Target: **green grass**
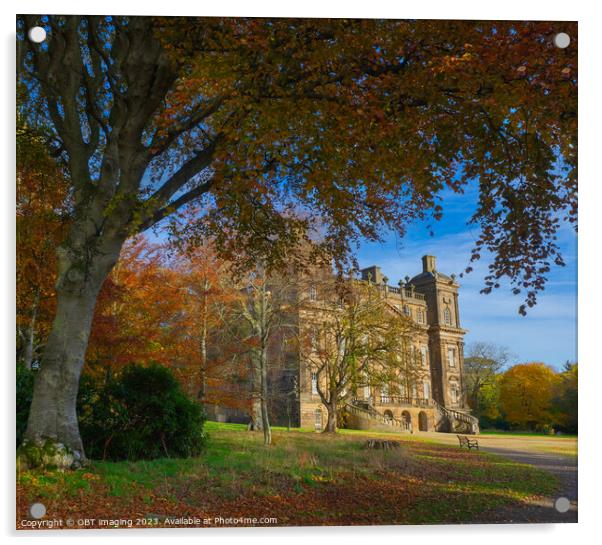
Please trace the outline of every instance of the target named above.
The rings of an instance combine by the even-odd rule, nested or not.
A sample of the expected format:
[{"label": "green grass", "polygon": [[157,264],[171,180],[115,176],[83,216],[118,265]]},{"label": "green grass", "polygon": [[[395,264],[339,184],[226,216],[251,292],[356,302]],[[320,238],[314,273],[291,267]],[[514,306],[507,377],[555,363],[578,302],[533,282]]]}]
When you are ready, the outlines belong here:
[{"label": "green grass", "polygon": [[[94,462],[84,470],[63,473],[57,472],[28,471],[19,476],[19,483],[28,501],[42,497],[52,499],[55,511],[74,509],[73,505],[85,506],[89,504],[119,505],[121,510],[140,509],[141,502],[149,509],[165,509],[165,505],[175,505],[190,512],[203,511],[225,503],[232,510],[246,501],[252,507],[266,504],[281,519],[295,523],[330,524],[362,521],[366,523],[420,523],[470,520],[486,510],[518,501],[529,496],[554,494],[557,480],[546,472],[496,456],[438,444],[433,440],[406,435],[343,430],[334,436],[314,433],[310,430],[273,429],[274,446],[264,447],[262,433],[247,432],[245,425],[208,422],[206,427],[209,437],[206,451],[195,459],[166,459],[132,462]],[[401,448],[389,451],[365,449],[366,438],[380,436],[401,440]],[[295,498],[293,511],[285,498]]]}]

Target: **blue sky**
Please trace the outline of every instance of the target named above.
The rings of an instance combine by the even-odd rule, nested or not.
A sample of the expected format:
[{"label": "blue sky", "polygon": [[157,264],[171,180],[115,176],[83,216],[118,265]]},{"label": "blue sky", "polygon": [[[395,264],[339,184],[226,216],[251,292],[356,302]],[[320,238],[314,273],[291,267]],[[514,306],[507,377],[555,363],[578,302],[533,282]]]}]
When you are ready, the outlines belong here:
[{"label": "blue sky", "polygon": [[[512,362],[542,361],[559,369],[568,360],[577,361],[577,237],[571,227],[564,225],[559,233],[558,241],[566,263],[565,267],[552,267],[545,290],[538,297],[538,304],[524,317],[518,314],[518,308],[522,301],[521,295],[512,295],[507,284],[487,295],[480,294],[488,263],[485,258],[473,265],[474,271],[460,279],[460,317],[462,327],[469,330],[465,338],[467,345],[477,341],[486,341],[506,346],[513,355]],[[412,225],[403,240],[391,232],[382,243],[363,242],[357,254],[360,268],[379,264],[393,286],[406,275],[413,276],[422,270],[421,257],[426,254],[435,255],[437,259],[437,269],[445,274],[461,273],[469,263],[470,253],[478,234],[478,228],[465,225],[475,206],[476,190],[460,195],[446,193],[443,201],[444,218],[434,224],[434,237],[430,236],[424,224]]]}]

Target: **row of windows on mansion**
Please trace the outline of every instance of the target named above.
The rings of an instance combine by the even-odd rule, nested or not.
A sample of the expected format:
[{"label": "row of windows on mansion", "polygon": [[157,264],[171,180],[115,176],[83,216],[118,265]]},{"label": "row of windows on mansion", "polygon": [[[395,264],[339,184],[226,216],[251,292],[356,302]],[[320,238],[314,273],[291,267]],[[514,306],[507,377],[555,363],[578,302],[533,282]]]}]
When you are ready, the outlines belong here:
[{"label": "row of windows on mansion", "polygon": [[[405,304],[401,308],[404,315],[414,320],[419,324],[426,325],[426,313],[423,307],[412,309],[409,305]],[[443,309],[443,324],[450,327],[454,325],[453,322],[452,313],[449,306],[446,305]],[[316,302],[318,299],[318,291],[316,286],[309,286],[308,297],[310,302]],[[344,301],[340,299],[339,304],[340,309],[344,307]]]},{"label": "row of windows on mansion", "polygon": [[[365,400],[374,400],[383,404],[394,402],[396,398],[401,397],[401,398],[410,397],[416,400],[423,400],[427,401],[431,399],[431,376],[428,372],[429,368],[428,346],[420,346],[419,348],[414,346],[413,350],[420,353],[420,364],[426,373],[423,377],[415,381],[410,387],[410,392],[405,392],[405,395],[393,394],[393,389],[403,393],[406,387],[401,385],[392,388],[388,385],[379,386],[379,388],[368,385],[361,387],[359,392]],[[457,351],[456,347],[447,347],[447,367],[452,372],[458,367]],[[457,405],[460,401],[460,386],[457,379],[452,378],[450,381],[450,388],[451,402]],[[315,372],[311,372],[311,392],[312,396],[318,396],[318,374]]]}]

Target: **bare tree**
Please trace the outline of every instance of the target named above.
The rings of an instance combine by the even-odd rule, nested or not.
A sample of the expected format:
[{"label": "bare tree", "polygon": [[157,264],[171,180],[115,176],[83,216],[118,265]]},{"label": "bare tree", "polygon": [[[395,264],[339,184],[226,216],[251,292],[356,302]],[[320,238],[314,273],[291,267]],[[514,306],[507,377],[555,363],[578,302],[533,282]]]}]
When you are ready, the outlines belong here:
[{"label": "bare tree", "polygon": [[253,395],[252,424],[255,429],[262,429],[264,436],[264,444],[271,445],[271,429],[268,410],[269,384],[268,374],[271,363],[270,359],[275,353],[273,348],[274,342],[284,342],[283,330],[292,327],[294,321],[291,317],[296,304],[295,283],[289,276],[275,273],[271,274],[261,262],[246,280],[245,295],[240,306],[240,316],[247,324],[252,347],[250,354]]}]

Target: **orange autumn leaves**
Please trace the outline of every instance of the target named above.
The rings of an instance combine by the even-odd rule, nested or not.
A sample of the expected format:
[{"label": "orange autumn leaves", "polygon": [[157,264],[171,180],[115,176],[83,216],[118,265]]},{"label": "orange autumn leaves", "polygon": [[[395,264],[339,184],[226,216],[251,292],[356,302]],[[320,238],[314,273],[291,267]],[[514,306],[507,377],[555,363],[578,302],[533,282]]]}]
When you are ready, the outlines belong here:
[{"label": "orange autumn leaves", "polygon": [[97,304],[86,359],[88,372],[100,374],[113,372],[128,364],[154,362],[170,367],[182,383],[187,393],[193,397],[201,397],[201,389],[208,393],[207,402],[217,402],[231,406],[240,404],[240,391],[233,395],[224,386],[232,377],[243,373],[244,369],[234,368],[223,349],[218,353],[211,349],[215,332],[220,329],[230,307],[238,297],[238,291],[225,271],[225,265],[216,256],[210,246],[204,245],[188,252],[175,250],[164,243],[152,243],[144,237],[138,237],[129,241],[124,248],[119,261],[102,287]]},{"label": "orange autumn leaves", "polygon": [[39,133],[26,126],[22,120],[17,119],[17,179],[16,224],[17,239],[16,250],[16,298],[17,352],[28,368],[39,355],[43,341],[49,331],[56,305],[54,289],[56,261],[55,250],[64,235],[66,228],[64,216],[68,206],[68,185],[61,169],[47,153],[44,141]]},{"label": "orange autumn leaves", "polygon": [[[520,429],[541,429],[554,424],[564,425],[576,418],[577,365],[566,365],[563,373],[557,373],[553,368],[543,363],[533,362],[522,364],[514,365],[499,377],[499,406],[507,421]],[[574,404],[565,407],[561,402],[572,385],[575,395]],[[574,377],[574,384],[567,384],[567,379]]]}]

